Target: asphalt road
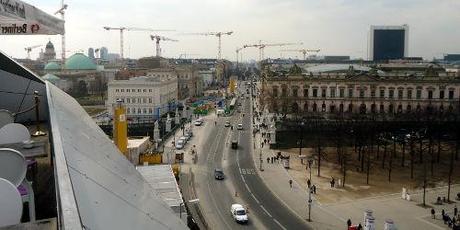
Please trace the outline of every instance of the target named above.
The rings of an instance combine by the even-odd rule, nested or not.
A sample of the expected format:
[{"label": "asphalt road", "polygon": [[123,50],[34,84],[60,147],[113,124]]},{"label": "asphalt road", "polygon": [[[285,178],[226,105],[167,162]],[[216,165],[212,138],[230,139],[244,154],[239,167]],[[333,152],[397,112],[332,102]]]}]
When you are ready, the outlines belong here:
[{"label": "asphalt road", "polygon": [[[234,185],[250,208],[250,214],[255,215],[268,229],[312,229],[307,224],[305,220],[300,219],[286,207],[275,197],[257,174],[259,169],[255,166],[252,158],[253,144],[251,130],[251,120],[252,114],[250,113],[251,105],[249,99],[245,99],[242,105],[242,111],[245,115],[239,118],[241,123],[243,124],[244,130],[232,134],[233,138],[239,138],[239,148],[230,152],[228,161],[237,163],[231,165],[230,171]],[[280,181],[280,186],[289,186],[287,181]]]},{"label": "asphalt road", "polygon": [[[224,118],[217,118],[217,125],[210,128],[206,136],[197,138],[206,138],[199,154],[198,161],[194,167],[195,185],[201,208],[208,224],[211,229],[290,229],[311,229],[304,220],[300,219],[279,201],[271,192],[258,175],[257,169],[252,158],[253,144],[251,132],[250,99],[243,99],[240,108],[245,116],[235,112],[235,116]],[[237,224],[233,219],[230,213],[230,206],[234,203],[241,203],[249,209],[249,222],[244,225]],[[226,178],[222,181],[214,180],[214,168],[223,168]],[[230,149],[230,141],[238,138],[239,145],[237,150]],[[234,126],[233,130],[223,125],[228,120]],[[238,123],[243,123],[244,130],[240,131],[235,128]],[[288,186],[288,182],[282,181],[279,186]],[[214,126],[214,121],[208,121],[206,125]],[[234,197],[236,191],[239,197]]]}]

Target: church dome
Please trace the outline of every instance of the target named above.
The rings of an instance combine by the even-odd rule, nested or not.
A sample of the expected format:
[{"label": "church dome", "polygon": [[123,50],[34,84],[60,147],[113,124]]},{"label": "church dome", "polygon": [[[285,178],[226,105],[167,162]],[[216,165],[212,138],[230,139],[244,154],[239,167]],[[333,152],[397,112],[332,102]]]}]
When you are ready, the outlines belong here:
[{"label": "church dome", "polygon": [[56,81],[60,80],[60,78],[52,74],[48,74],[50,73],[47,74],[42,77],[43,79],[44,80],[52,82],[56,82]]},{"label": "church dome", "polygon": [[95,70],[98,68],[97,67],[90,58],[81,53],[76,53],[67,59],[65,63],[65,69],[68,70]]},{"label": "church dome", "polygon": [[60,64],[59,64],[55,62],[50,62],[46,64],[44,68],[44,70],[52,71],[56,70],[60,70],[61,68]]}]

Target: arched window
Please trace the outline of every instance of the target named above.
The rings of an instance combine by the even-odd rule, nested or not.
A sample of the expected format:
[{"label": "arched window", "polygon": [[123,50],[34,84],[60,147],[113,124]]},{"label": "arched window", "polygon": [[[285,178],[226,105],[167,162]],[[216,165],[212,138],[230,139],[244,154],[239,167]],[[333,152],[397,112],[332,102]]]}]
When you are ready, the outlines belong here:
[{"label": "arched window", "polygon": [[339,106],[339,112],[342,113],[344,112],[344,106],[342,102]]},{"label": "arched window", "polygon": [[406,110],[407,113],[411,113],[412,108],[411,105],[407,105]]},{"label": "arched window", "polygon": [[366,112],[367,108],[366,110],[366,106],[363,102],[360,106],[360,114],[366,114],[367,110]]},{"label": "arched window", "polygon": [[315,102],[313,105],[313,112],[317,112],[317,105]]},{"label": "arched window", "polygon": [[330,113],[335,113],[336,107],[334,104],[331,104],[330,107]]},{"label": "arched window", "polygon": [[385,112],[384,108],[384,104],[380,104],[380,108],[379,109],[380,113],[384,113]]},{"label": "arched window", "polygon": [[353,112],[353,105],[351,102],[348,107],[348,112],[351,113]]},{"label": "arched window", "polygon": [[303,110],[305,111],[303,112],[308,112],[308,106],[309,108],[308,103],[309,102],[305,102]]},{"label": "arched window", "polygon": [[390,104],[388,108],[388,113],[394,113],[394,105],[392,104]]},{"label": "arched window", "polygon": [[376,109],[376,105],[374,102],[371,106],[371,113],[375,113],[374,114],[377,112]]},{"label": "arched window", "polygon": [[323,101],[322,108],[322,112],[326,112],[326,106],[324,102]]},{"label": "arched window", "polygon": [[399,105],[398,106],[397,113],[402,113],[403,109],[401,104]]}]

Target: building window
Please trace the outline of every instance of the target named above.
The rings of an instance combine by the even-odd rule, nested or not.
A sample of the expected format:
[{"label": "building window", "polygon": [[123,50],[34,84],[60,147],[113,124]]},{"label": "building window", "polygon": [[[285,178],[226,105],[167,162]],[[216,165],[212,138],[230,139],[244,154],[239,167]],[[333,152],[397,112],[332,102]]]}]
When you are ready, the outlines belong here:
[{"label": "building window", "polygon": [[116,89],[115,92],[119,92],[119,89]]},{"label": "building window", "polygon": [[313,96],[315,99],[318,95],[318,89],[314,88],[313,91]]},{"label": "building window", "polygon": [[141,89],[138,89],[137,92],[141,92]]},{"label": "building window", "polygon": [[127,103],[131,103],[131,102],[130,98],[127,98],[126,101]]},{"label": "building window", "polygon": [[321,97],[324,98],[326,97],[326,89],[324,88],[322,89],[321,90]]},{"label": "building window", "polygon": [[421,89],[417,89],[416,94],[416,99],[421,99],[422,90]]},{"label": "building window", "polygon": [[428,92],[428,99],[433,99],[433,92],[434,91],[430,90]]},{"label": "building window", "polygon": [[380,89],[380,98],[385,98],[385,90],[384,89]]},{"label": "building window", "polygon": [[380,113],[384,113],[384,105],[382,104],[380,104],[380,109],[379,107]]},{"label": "building window", "polygon": [[394,108],[393,104],[390,104],[388,108],[388,112],[390,113],[394,113]]},{"label": "building window", "polygon": [[278,88],[274,87],[273,88],[273,97],[276,97],[274,98],[278,97]]},{"label": "building window", "polygon": [[353,112],[353,104],[350,103],[348,107],[348,112],[351,113]]},{"label": "building window", "polygon": [[454,99],[454,91],[453,90],[449,90],[449,99],[452,99],[450,100]]},{"label": "building window", "polygon": [[353,97],[353,88],[349,88],[348,91],[348,97],[351,98]]},{"label": "building window", "polygon": [[152,92],[152,89],[149,89],[149,92]]},{"label": "building window", "polygon": [[146,98],[144,98],[142,99],[143,103],[147,103],[145,102],[147,101]]},{"label": "building window", "polygon": [[335,98],[336,94],[336,89],[334,88],[330,88],[330,96],[331,98]]},{"label": "building window", "polygon": [[292,91],[293,97],[298,97],[298,89],[297,88],[293,88]]},{"label": "building window", "polygon": [[130,114],[130,108],[127,108],[127,114]]},{"label": "building window", "polygon": [[408,90],[407,93],[407,97],[408,99],[412,99],[412,90]]},{"label": "building window", "polygon": [[439,94],[439,98],[442,99],[444,99],[445,95],[444,90],[440,90]]},{"label": "building window", "polygon": [[122,92],[124,92],[124,89],[119,90]]},{"label": "building window", "polygon": [[403,90],[401,89],[399,90],[398,91],[398,99],[402,99],[403,97]]},{"label": "building window", "polygon": [[282,88],[282,97],[286,97],[287,95],[287,89],[286,88]]},{"label": "building window", "polygon": [[339,97],[342,98],[344,97],[344,88],[340,88],[339,91]]},{"label": "building window", "polygon": [[141,108],[138,108],[137,111],[138,114],[141,114]]},{"label": "building window", "polygon": [[376,94],[375,90],[371,90],[371,97],[374,98],[375,98],[375,94]]},{"label": "building window", "polygon": [[323,102],[322,107],[322,112],[326,112],[326,106]]},{"label": "building window", "polygon": [[126,89],[126,92],[130,92],[130,89]]},{"label": "building window", "polygon": [[394,91],[395,90],[391,89],[389,91],[389,98],[392,99],[394,98]]},{"label": "building window", "polygon": [[149,98],[148,102],[149,100],[149,103],[152,103],[152,98]]},{"label": "building window", "polygon": [[364,89],[360,89],[359,96],[360,98],[364,98],[365,94],[365,90]]},{"label": "building window", "polygon": [[143,89],[144,94],[146,92],[148,91],[145,89]]},{"label": "building window", "polygon": [[309,90],[308,89],[304,89],[303,92],[303,96],[305,97],[309,97]]},{"label": "building window", "polygon": [[147,114],[147,109],[145,107],[143,110],[144,115],[145,114]]},{"label": "building window", "polygon": [[151,108],[149,108],[149,114],[152,114],[153,113],[153,109]]}]

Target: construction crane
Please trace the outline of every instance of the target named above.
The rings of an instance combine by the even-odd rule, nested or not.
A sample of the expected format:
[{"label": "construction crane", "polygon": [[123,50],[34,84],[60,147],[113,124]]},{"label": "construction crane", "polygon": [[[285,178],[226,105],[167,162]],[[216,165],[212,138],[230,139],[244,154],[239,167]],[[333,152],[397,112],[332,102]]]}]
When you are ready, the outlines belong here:
[{"label": "construction crane", "polygon": [[316,53],[320,52],[320,49],[287,49],[285,50],[281,50],[279,51],[286,52],[301,52],[303,55],[303,59],[306,60],[307,54],[308,53],[314,53],[312,52]]},{"label": "construction crane", "polygon": [[244,48],[252,47],[256,47],[259,48],[259,57],[260,61],[264,59],[264,49],[267,47],[278,46],[282,46],[299,45],[303,45],[303,43],[302,42],[298,43],[261,43],[261,41],[259,41],[259,44],[247,45],[244,46]]},{"label": "construction crane", "polygon": [[[236,51],[236,63],[238,69],[239,56],[239,52],[243,50],[245,47],[243,46],[244,47],[237,48]],[[241,59],[242,61],[242,58]]]},{"label": "construction crane", "polygon": [[112,27],[104,26],[103,28],[106,30],[119,30],[120,32],[120,55],[122,60],[124,59],[123,40],[123,34],[125,30],[128,31],[152,31],[150,32],[157,31],[175,31],[173,30],[157,30],[146,28],[127,27]]},{"label": "construction crane", "polygon": [[161,55],[160,40],[163,41],[167,41],[178,42],[178,40],[173,39],[162,36],[156,35],[150,35],[151,39],[155,41],[156,41],[156,57],[160,57]]},{"label": "construction crane", "polygon": [[[65,31],[61,36],[61,53],[62,63],[65,63],[66,56],[65,35]],[[64,0],[61,0],[61,8],[54,13],[57,14],[61,14],[61,18],[65,23],[65,10],[67,10],[68,6],[67,4],[64,4]]]},{"label": "construction crane", "polygon": [[187,56],[191,57],[194,56],[198,56],[201,54],[187,53],[182,53],[184,54],[179,54],[181,55],[177,58],[180,59],[183,57],[185,58],[183,59],[187,59]]},{"label": "construction crane", "polygon": [[222,35],[229,35],[233,34],[233,31],[230,31],[226,32],[215,32],[197,33],[184,33],[187,35],[197,35],[210,36],[214,36],[218,37],[218,60],[220,60],[222,59],[221,44],[221,39]]},{"label": "construction crane", "polygon": [[25,50],[27,53],[27,59],[31,60],[30,59],[30,53],[33,49],[43,46],[41,45],[33,45],[35,46],[27,47],[26,46]]}]

